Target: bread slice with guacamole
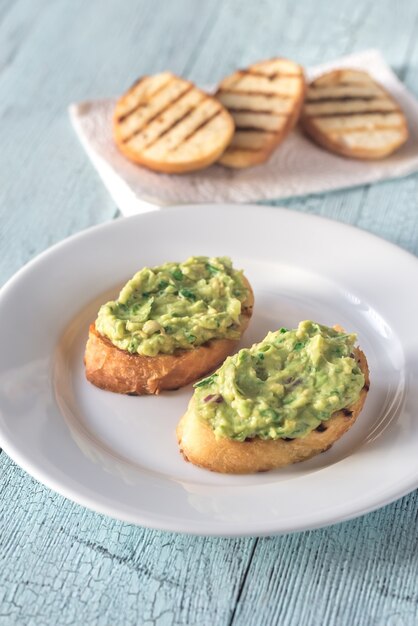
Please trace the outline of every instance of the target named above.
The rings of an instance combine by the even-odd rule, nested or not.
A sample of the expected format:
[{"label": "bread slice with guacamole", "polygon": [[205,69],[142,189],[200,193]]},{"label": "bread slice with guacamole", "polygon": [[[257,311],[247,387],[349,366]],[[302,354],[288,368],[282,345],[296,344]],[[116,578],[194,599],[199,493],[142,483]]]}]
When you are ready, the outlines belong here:
[{"label": "bread slice with guacamole", "polygon": [[90,327],[85,353],[86,378],[92,383],[105,390],[132,395],[157,394],[162,390],[178,388],[196,380],[216,368],[234,349],[250,321],[254,300],[251,286],[241,271],[234,269],[230,258],[198,256],[179,263],[171,262],[152,268],[144,267],[123,287],[117,300],[108,302],[100,308],[96,321]]},{"label": "bread slice with guacamole", "polygon": [[330,328],[311,321],[304,321],[294,330],[282,329],[268,334],[264,340],[229,357],[215,373],[195,384],[195,392],[177,428],[178,443],[184,458],[194,464],[216,472],[239,474],[267,471],[305,460],[330,448],[354,423],[363,408],[369,387],[369,375],[366,357],[359,348],[355,347],[356,335],[343,332],[339,327]]}]

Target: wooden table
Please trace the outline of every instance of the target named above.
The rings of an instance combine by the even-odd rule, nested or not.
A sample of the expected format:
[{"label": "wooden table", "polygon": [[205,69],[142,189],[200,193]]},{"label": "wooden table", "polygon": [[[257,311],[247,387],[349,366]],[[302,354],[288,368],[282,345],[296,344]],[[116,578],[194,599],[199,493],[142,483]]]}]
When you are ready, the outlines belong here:
[{"label": "wooden table", "polygon": [[[224,74],[251,61],[280,54],[310,65],[364,48],[379,47],[402,80],[418,95],[418,3],[412,0],[394,1],[259,0],[255,1],[223,0],[136,0],[70,0],[0,0],[0,105],[1,283],[46,247],[88,226],[115,218],[119,213],[78,143],[69,123],[66,106],[73,101],[117,94],[142,73],[169,69],[204,84],[216,82]],[[2,453],[0,457],[0,625],[7,625],[201,625],[295,625],[412,626],[418,624],[418,556],[417,493],[413,493],[375,513],[327,529],[279,537],[239,539],[210,539],[156,532],[106,518],[67,501],[36,482]],[[418,174],[397,181],[280,202],[293,209],[328,216],[376,233],[417,254],[418,250]]]}]

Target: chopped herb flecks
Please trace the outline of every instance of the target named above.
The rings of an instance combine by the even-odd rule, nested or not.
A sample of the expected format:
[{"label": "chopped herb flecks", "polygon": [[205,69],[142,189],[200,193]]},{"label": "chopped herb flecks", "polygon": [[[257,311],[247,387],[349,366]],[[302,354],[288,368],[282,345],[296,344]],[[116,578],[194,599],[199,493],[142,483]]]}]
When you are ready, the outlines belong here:
[{"label": "chopped herb flecks", "polygon": [[183,288],[185,289],[179,289],[179,295],[182,297],[192,301],[196,301],[196,296],[193,292],[188,289]]},{"label": "chopped herb flecks", "polygon": [[178,268],[174,269],[171,274],[175,280],[181,281],[183,278],[183,272]]},{"label": "chopped herb flecks", "polygon": [[212,375],[208,377],[203,379],[199,382],[194,384],[194,387],[197,388],[204,387],[208,386],[214,382],[217,376],[217,374],[212,374]]}]

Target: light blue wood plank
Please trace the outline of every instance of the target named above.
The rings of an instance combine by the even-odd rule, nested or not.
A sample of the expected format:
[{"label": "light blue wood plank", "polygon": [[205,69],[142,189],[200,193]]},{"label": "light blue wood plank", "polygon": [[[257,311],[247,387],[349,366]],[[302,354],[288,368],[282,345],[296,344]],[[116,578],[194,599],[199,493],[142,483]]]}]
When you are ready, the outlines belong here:
[{"label": "light blue wood plank", "polygon": [[[380,48],[397,72],[405,67],[406,55],[416,19],[416,6],[411,2],[404,6],[404,10],[393,11],[393,0],[354,2],[345,0],[334,3],[320,2],[316,0],[269,2],[243,2],[236,0],[223,3],[219,10],[216,24],[205,41],[205,45],[198,48],[190,66],[190,78],[207,84],[216,82],[228,72],[252,62],[256,59],[280,55],[286,56],[306,65],[314,65],[354,51],[373,47]],[[221,54],[214,54],[214,50],[222,50]]]},{"label": "light blue wood plank", "polygon": [[[0,236],[2,259],[0,278],[1,283],[35,254],[75,231],[111,218],[117,209],[87,159],[69,123],[67,108],[72,101],[115,94],[126,88],[140,73],[157,71],[167,67],[182,74],[200,39],[211,25],[219,0],[209,0],[203,7],[192,0],[181,0],[176,11],[171,11],[168,2],[93,2],[87,3],[80,0],[53,3],[44,1],[21,0],[5,17],[0,27],[4,53],[9,62],[0,74],[0,119],[3,126],[0,157],[0,178],[2,225]],[[158,19],[153,19],[159,4]]]},{"label": "light blue wood plank", "polygon": [[257,625],[276,624],[291,626],[311,625],[400,626],[415,626],[418,622],[418,530],[416,522],[416,511],[418,504],[418,494],[415,493],[384,509],[349,523],[336,525],[331,528],[276,538],[260,538],[232,623]]},{"label": "light blue wood plank", "polygon": [[240,586],[251,556],[254,540],[197,538],[147,530],[97,515],[67,501],[30,479],[3,454],[0,458],[1,477],[0,524],[1,533],[0,562],[0,626],[28,625],[99,624],[105,626],[188,624],[225,624],[229,622]]},{"label": "light blue wood plank", "polygon": [[[0,501],[1,547],[0,624],[72,624],[85,623],[121,625],[148,624],[261,624],[311,625],[316,624],[340,624],[412,626],[417,618],[418,531],[416,523],[417,492],[386,508],[357,520],[318,531],[258,540],[254,559],[250,562],[254,543],[252,539],[239,540],[196,538],[146,530],[99,516],[68,502],[27,477],[3,454],[0,458],[2,477],[2,497]],[[237,595],[239,600],[235,611],[234,606]]]}]

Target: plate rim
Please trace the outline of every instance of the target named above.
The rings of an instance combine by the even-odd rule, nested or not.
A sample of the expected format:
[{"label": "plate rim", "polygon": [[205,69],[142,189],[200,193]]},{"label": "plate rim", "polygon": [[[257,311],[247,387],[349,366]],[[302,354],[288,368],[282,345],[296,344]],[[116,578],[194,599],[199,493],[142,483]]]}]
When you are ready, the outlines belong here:
[{"label": "plate rim", "polygon": [[[12,441],[8,441],[0,422],[0,446],[9,457],[31,476],[49,488],[73,502],[100,514],[104,514],[112,518],[154,529],[196,535],[234,537],[257,536],[295,532],[323,527],[351,519],[378,509],[404,496],[418,486],[418,475],[414,477],[400,489],[395,488],[384,497],[377,497],[367,506],[361,505],[346,513],[324,521],[296,524],[291,528],[277,529],[277,521],[273,518],[270,526],[260,531],[250,528],[242,532],[219,532],[219,530],[210,528],[215,522],[210,519],[205,519],[204,523],[194,522],[196,528],[181,528],[169,519],[156,521],[148,518],[148,514],[144,515],[140,510],[133,516],[124,511],[123,515],[102,501],[91,501],[88,495],[81,494],[72,488],[55,479],[45,471],[34,466]],[[412,253],[389,241],[356,226],[325,217],[293,210],[285,207],[250,204],[242,204],[219,203],[215,204],[201,203],[203,204],[171,205],[168,211],[186,212],[193,208],[197,210],[207,210],[215,206],[237,211],[254,211],[272,214],[283,213],[312,221],[321,220],[343,230],[350,229],[389,247],[398,254],[403,253],[406,259],[418,266],[418,258]],[[27,273],[33,271],[37,264],[85,237],[94,236],[103,231],[114,228],[119,222],[142,221],[148,216],[165,215],[167,211],[162,212],[154,212],[119,218],[84,229],[56,243],[33,258],[8,279],[0,289],[0,305],[10,289]],[[223,523],[216,521],[216,526]],[[250,527],[254,522],[247,522]]]}]

